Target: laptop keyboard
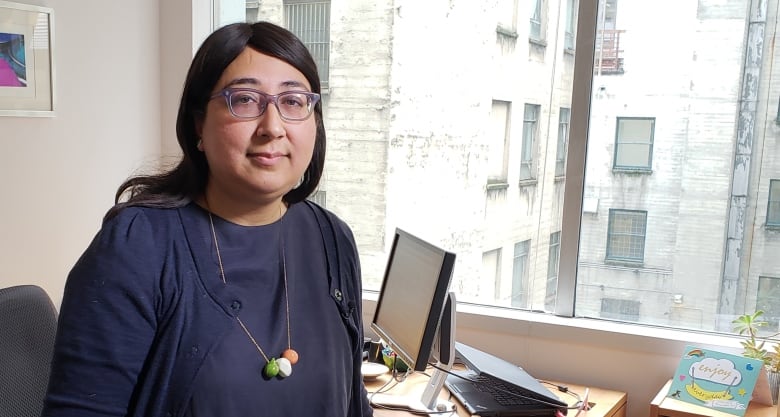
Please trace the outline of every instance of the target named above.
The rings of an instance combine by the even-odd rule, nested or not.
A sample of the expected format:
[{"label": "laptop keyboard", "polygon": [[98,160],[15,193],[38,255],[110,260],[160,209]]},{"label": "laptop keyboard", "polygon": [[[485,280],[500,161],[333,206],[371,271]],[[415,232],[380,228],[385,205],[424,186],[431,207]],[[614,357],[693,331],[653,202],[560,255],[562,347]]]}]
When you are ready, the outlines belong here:
[{"label": "laptop keyboard", "polygon": [[504,383],[502,380],[479,374],[481,375],[475,375],[470,378],[474,381],[473,386],[478,390],[482,392],[490,393],[497,402],[504,406],[530,405],[539,404],[539,402],[532,399],[527,391],[524,391],[513,385]]}]

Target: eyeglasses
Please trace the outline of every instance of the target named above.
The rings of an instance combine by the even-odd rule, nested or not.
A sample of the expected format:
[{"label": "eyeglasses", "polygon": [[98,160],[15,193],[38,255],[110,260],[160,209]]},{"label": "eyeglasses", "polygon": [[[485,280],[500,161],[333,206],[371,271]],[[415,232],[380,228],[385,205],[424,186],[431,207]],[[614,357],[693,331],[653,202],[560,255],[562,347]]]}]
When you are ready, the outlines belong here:
[{"label": "eyeglasses", "polygon": [[320,98],[319,94],[311,92],[299,91],[286,91],[273,96],[250,88],[226,88],[210,97],[212,99],[219,97],[224,97],[232,115],[238,118],[245,119],[256,118],[264,114],[270,101],[275,105],[282,119],[288,121],[301,121],[306,119],[311,115],[315,105]]}]

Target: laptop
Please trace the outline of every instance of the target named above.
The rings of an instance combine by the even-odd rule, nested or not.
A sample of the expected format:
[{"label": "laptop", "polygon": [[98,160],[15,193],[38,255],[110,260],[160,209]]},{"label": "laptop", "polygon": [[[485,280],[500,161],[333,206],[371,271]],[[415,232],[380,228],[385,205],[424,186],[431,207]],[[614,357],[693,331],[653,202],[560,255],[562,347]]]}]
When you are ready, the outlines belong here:
[{"label": "laptop", "polygon": [[[453,375],[447,377],[445,385],[453,396],[460,401],[470,414],[486,417],[517,417],[540,416],[556,416],[558,411],[562,414],[566,414],[568,405],[520,367],[497,357],[456,341],[456,354],[469,370],[452,372],[470,380]],[[498,383],[499,389],[491,391],[486,385]],[[510,391],[518,394],[506,393]]]}]

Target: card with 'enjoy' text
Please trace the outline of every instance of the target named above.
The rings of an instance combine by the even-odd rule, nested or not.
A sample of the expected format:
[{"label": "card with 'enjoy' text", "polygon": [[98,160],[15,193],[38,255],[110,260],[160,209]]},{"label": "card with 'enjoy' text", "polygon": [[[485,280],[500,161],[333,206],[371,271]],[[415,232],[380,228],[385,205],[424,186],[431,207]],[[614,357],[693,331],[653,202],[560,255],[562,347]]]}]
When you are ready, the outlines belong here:
[{"label": "card with 'enjoy' text", "polygon": [[743,416],[750,401],[759,374],[763,371],[763,361],[692,346],[687,346],[674,376],[667,396],[702,406],[738,416]]}]

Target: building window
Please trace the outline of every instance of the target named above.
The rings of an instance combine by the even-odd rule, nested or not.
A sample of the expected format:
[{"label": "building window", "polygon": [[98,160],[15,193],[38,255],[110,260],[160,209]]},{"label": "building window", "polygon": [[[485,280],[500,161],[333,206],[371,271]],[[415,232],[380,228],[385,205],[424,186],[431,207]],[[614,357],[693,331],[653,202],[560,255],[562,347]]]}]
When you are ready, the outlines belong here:
[{"label": "building window", "polygon": [[524,241],[515,243],[514,247],[511,296],[511,306],[521,308],[529,308],[530,306],[528,274],[528,266],[530,243],[529,239]]},{"label": "building window", "polygon": [[330,0],[320,1],[284,0],[284,15],[285,27],[299,37],[307,47],[312,55],[317,65],[322,89],[327,89],[329,85],[330,35]]},{"label": "building window", "polygon": [[570,113],[570,108],[560,108],[559,117],[559,125],[557,143],[557,145],[555,175],[557,177],[565,176],[566,158],[569,135]]},{"label": "building window", "polygon": [[489,150],[489,164],[488,183],[507,183],[508,159],[510,120],[511,105],[510,102],[494,100],[492,105],[491,118],[491,128]]},{"label": "building window", "polygon": [[542,20],[543,0],[531,0],[530,31],[529,35],[532,40],[543,40],[542,33]]},{"label": "building window", "polygon": [[499,15],[498,27],[508,32],[513,33],[516,37],[516,26],[517,0],[499,0],[498,10],[499,10],[498,17]]},{"label": "building window", "polygon": [[776,179],[771,179],[770,182],[767,213],[766,224],[767,226],[776,227],[780,227],[780,180]]},{"label": "building window", "polygon": [[575,44],[576,26],[576,22],[577,0],[566,0],[566,16],[565,29],[564,48],[567,50],[573,50]]},{"label": "building window", "polygon": [[548,266],[546,286],[545,309],[554,310],[557,292],[558,276],[559,265],[560,243],[560,232],[555,232],[550,234],[549,250],[548,255]]},{"label": "building window", "polygon": [[606,256],[606,260],[634,262],[643,262],[644,258],[644,250],[646,234],[647,211],[609,209],[609,217]]},{"label": "building window", "polygon": [[617,117],[616,137],[615,144],[614,163],[613,167],[617,170],[638,170],[647,171],[651,170],[653,144],[654,134],[655,118],[627,117]]},{"label": "building window", "polygon": [[761,310],[764,311],[763,319],[770,324],[766,330],[772,334],[777,333],[780,329],[780,278],[765,276],[759,276],[756,305],[755,311]]},{"label": "building window", "polygon": [[538,120],[540,109],[540,105],[525,104],[524,111],[523,133],[522,144],[521,159],[520,180],[529,180],[536,179],[535,165],[536,157],[536,147],[538,131]]},{"label": "building window", "polygon": [[326,207],[326,191],[324,190],[317,190],[308,197],[307,199],[323,207]]},{"label": "building window", "polygon": [[634,322],[639,320],[640,314],[640,301],[609,298],[602,298],[601,303],[601,317],[606,318]]},{"label": "building window", "polygon": [[487,283],[492,282],[493,284],[494,300],[501,300],[501,248],[497,248],[483,253],[482,260],[482,281],[480,282]]}]

